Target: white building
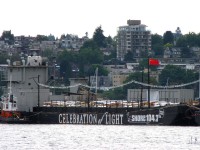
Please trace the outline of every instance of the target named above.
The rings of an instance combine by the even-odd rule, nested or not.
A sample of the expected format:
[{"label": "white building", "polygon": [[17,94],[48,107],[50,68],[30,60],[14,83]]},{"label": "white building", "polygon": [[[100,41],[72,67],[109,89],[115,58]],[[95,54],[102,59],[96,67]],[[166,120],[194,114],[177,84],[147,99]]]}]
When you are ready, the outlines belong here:
[{"label": "white building", "polygon": [[128,20],[127,23],[129,25],[125,26],[121,26],[118,28],[117,43],[117,58],[120,60],[124,60],[124,56],[126,55],[128,51],[132,51],[134,55],[136,58],[141,56],[141,52],[145,52],[147,50],[151,50],[151,35],[150,31],[146,30],[146,25],[143,24],[142,25],[140,20]]}]

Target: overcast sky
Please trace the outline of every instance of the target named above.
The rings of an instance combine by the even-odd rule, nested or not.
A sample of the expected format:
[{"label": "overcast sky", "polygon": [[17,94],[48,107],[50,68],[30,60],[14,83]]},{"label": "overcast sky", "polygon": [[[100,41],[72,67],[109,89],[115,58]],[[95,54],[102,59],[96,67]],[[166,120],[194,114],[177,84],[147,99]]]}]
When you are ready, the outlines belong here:
[{"label": "overcast sky", "polygon": [[137,20],[141,20],[142,24],[148,25],[147,29],[153,33],[157,33],[161,35],[166,31],[175,31],[178,26],[184,35],[190,32],[200,33],[200,0],[0,0],[0,34],[5,30],[11,30],[14,35],[27,35],[35,36],[39,34],[47,35],[52,34],[58,37],[63,34],[75,34],[80,37],[84,36],[87,31],[91,38],[96,28],[101,25],[105,36],[111,35],[113,38],[117,33],[117,27],[126,25],[128,19]]}]

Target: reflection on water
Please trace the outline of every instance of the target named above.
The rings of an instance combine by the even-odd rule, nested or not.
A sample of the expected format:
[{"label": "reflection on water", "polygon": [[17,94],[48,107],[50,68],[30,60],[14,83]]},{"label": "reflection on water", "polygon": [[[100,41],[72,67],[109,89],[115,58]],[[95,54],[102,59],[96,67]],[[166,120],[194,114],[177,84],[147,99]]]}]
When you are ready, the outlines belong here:
[{"label": "reflection on water", "polygon": [[71,150],[90,150],[94,149],[101,150],[129,150],[133,149],[146,150],[187,150],[189,149],[194,150],[200,150],[200,131],[199,127],[182,127],[160,126],[120,126],[92,125],[14,125],[0,124],[0,150],[30,150],[58,150],[62,149]]}]

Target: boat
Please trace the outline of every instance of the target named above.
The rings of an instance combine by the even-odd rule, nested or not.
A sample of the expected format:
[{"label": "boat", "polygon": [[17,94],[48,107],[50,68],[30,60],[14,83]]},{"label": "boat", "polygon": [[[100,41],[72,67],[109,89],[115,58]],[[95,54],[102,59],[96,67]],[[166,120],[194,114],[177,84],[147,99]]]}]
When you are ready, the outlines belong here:
[{"label": "boat", "polygon": [[10,76],[10,82],[9,91],[7,95],[5,95],[1,96],[1,106],[2,106],[0,114],[0,122],[3,123],[26,123],[25,117],[21,116],[24,115],[18,111],[17,106],[17,97],[13,95],[12,90],[11,82],[12,76]]},{"label": "boat", "polygon": [[[0,118],[0,123],[19,123],[42,124],[83,124],[106,125],[181,125],[188,126],[197,125],[193,116],[194,111],[191,106],[184,104],[172,104],[160,105],[155,103],[150,106],[150,102],[144,102],[142,106],[136,102],[131,102],[123,100],[97,100],[95,97],[95,93],[92,93],[90,89],[87,85],[80,84],[76,84],[66,87],[56,87],[49,85],[48,63],[41,58],[43,57],[33,54],[35,55],[28,56],[27,60],[22,60],[22,63],[15,63],[11,64],[8,60],[7,75],[7,79],[4,81],[10,81],[10,91],[7,97],[2,98],[2,104]],[[77,90],[76,92],[72,91],[66,93],[62,95],[63,99],[49,99],[54,96],[49,88],[58,88],[63,89],[70,88],[75,86]],[[12,80],[8,78],[12,76]],[[69,100],[70,96],[73,100]],[[148,103],[148,107],[144,104]]]}]

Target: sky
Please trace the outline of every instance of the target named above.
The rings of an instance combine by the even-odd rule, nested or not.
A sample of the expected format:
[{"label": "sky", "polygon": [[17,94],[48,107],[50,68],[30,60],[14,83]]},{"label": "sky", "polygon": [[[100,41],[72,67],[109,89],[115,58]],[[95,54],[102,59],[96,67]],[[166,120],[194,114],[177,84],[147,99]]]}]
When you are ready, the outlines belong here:
[{"label": "sky", "polygon": [[175,32],[176,28],[180,27],[182,34],[186,34],[190,32],[200,33],[200,20],[199,16],[200,10],[199,8],[200,4],[200,0],[0,0],[0,34],[6,30],[10,30],[16,36],[24,35],[27,36],[35,36],[39,34],[44,35],[49,35],[51,34],[59,38],[63,34],[72,34],[77,35],[80,37],[85,36],[86,31],[91,39],[96,28],[101,26],[105,36],[109,36],[113,37],[117,35],[117,27],[127,25],[127,20],[141,20],[141,23],[147,25],[147,29],[151,31],[152,35],[156,33],[162,35],[167,31]]}]

